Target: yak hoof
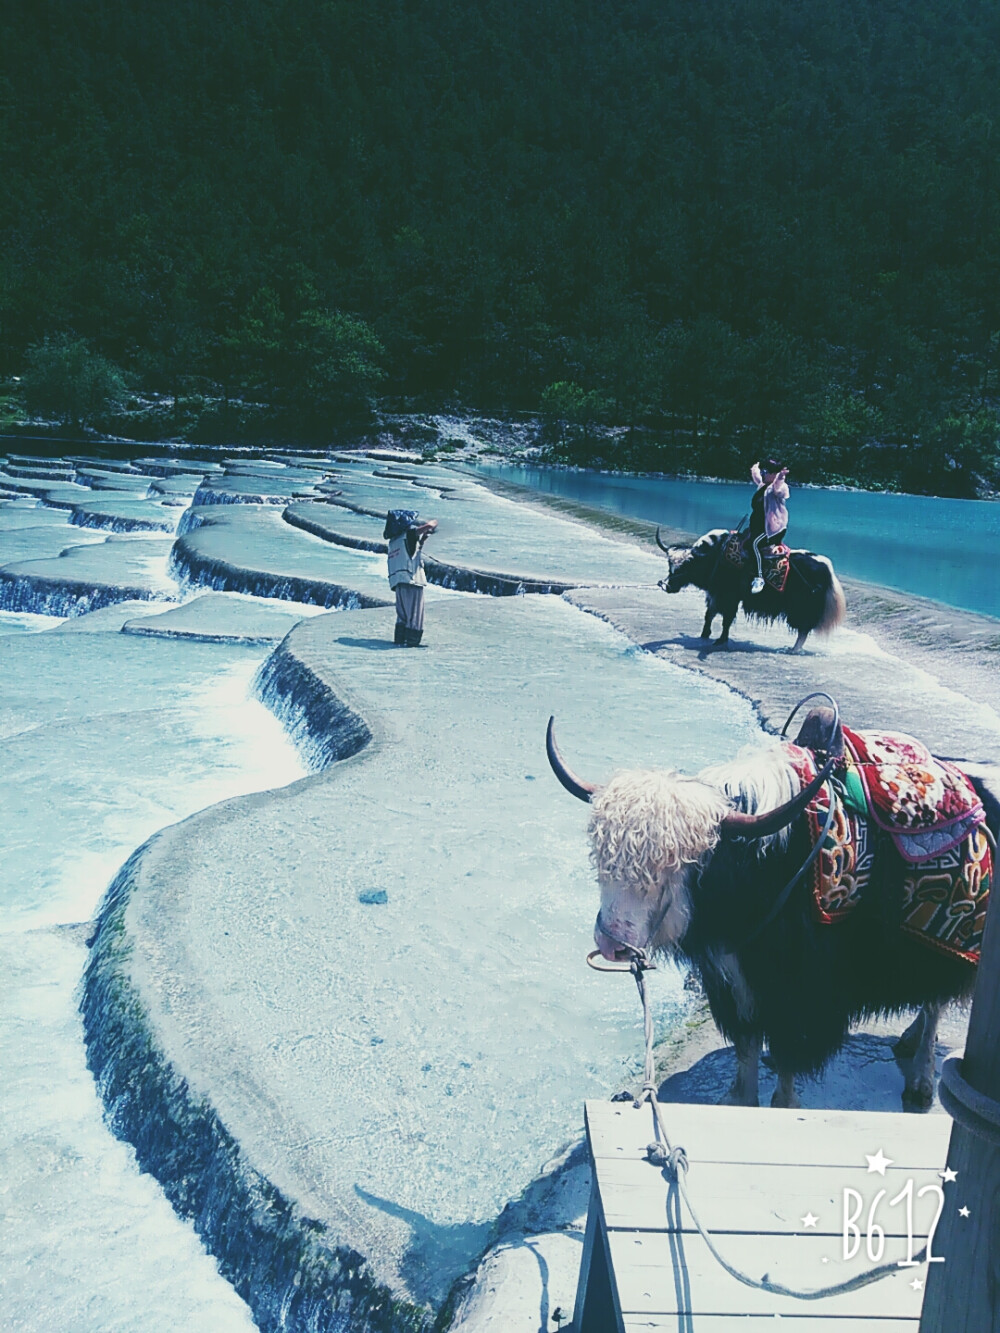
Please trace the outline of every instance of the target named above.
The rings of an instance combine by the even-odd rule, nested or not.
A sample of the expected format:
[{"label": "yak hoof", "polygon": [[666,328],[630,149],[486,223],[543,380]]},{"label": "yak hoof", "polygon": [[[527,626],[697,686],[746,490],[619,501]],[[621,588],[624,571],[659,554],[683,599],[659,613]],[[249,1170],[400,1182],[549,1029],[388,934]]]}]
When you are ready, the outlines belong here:
[{"label": "yak hoof", "polygon": [[932,1105],[934,1096],[934,1085],[932,1079],[922,1078],[913,1085],[907,1085],[904,1089],[902,1096],[903,1111],[914,1113],[923,1113],[929,1110]]}]

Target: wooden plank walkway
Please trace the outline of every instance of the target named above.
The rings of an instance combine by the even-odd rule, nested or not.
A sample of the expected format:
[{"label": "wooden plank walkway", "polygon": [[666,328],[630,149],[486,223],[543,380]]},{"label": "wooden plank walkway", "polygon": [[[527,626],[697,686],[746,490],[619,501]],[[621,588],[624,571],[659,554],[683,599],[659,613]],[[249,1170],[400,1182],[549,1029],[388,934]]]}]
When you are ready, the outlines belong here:
[{"label": "wooden plank walkway", "polygon": [[[690,1162],[687,1190],[705,1228],[729,1263],[749,1275],[806,1291],[829,1286],[861,1274],[876,1264],[908,1259],[907,1200],[889,1205],[912,1180],[912,1254],[919,1253],[940,1206],[940,1193],[924,1186],[941,1186],[952,1121],[946,1116],[668,1104],[665,1117],[672,1143],[683,1146]],[[917,1333],[928,1265],[901,1267],[881,1280],[852,1292],[809,1302],[762,1292],[735,1281],[715,1260],[666,1173],[646,1160],[646,1146],[654,1137],[651,1107],[634,1108],[631,1103],[587,1102],[586,1122],[594,1179],[573,1328],[574,1333],[637,1333],[641,1330],[704,1333],[746,1328],[749,1333],[777,1327],[798,1333]],[[845,1259],[845,1202],[860,1231],[857,1253]],[[873,1205],[872,1222],[884,1230],[884,1252],[878,1256],[878,1233],[872,1232],[873,1259],[867,1254],[867,1227]]]}]

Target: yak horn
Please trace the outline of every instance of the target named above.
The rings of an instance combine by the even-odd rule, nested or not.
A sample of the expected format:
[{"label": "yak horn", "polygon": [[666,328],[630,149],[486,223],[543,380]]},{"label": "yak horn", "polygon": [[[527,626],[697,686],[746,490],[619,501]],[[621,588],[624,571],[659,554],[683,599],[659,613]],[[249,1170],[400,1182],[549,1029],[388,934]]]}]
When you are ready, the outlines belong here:
[{"label": "yak horn", "polygon": [[811,782],[789,801],[771,811],[753,815],[734,812],[723,819],[720,830],[724,836],[757,839],[772,835],[783,829],[799,815],[818,792],[833,770],[836,760],[831,757]]},{"label": "yak horn", "polygon": [[656,543],[663,552],[669,555],[671,549],[664,545],[660,537],[660,528],[658,524],[656,531]]},{"label": "yak horn", "polygon": [[599,788],[595,785],[581,781],[566,766],[557,747],[554,735],[554,715],[549,719],[546,736],[546,749],[550,765],[557,778],[569,793],[588,803]]}]

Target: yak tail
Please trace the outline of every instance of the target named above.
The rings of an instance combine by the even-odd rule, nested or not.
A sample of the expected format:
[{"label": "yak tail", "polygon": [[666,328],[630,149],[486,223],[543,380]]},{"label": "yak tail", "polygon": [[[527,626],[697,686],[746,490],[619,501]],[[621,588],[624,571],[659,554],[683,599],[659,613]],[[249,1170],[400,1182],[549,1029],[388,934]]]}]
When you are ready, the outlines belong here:
[{"label": "yak tail", "polygon": [[816,627],[815,632],[819,634],[828,634],[841,625],[845,619],[846,609],[846,602],[843,590],[829,561],[822,557],[818,557],[828,567],[830,576],[830,584],[826,592],[824,612],[822,618]]}]

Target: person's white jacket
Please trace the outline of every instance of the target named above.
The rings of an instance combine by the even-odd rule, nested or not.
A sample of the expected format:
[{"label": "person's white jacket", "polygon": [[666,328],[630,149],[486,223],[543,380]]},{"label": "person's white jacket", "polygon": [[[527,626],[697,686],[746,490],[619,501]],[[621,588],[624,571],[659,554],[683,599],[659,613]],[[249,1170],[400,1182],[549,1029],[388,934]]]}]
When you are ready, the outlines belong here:
[{"label": "person's white jacket", "polygon": [[407,548],[407,533],[402,533],[390,540],[388,547],[388,577],[390,589],[395,589],[398,584],[408,584],[422,586],[426,584],[426,576],[423,569],[422,554],[422,539],[418,538],[412,557]]}]

